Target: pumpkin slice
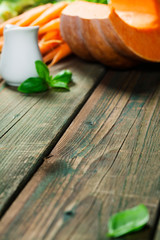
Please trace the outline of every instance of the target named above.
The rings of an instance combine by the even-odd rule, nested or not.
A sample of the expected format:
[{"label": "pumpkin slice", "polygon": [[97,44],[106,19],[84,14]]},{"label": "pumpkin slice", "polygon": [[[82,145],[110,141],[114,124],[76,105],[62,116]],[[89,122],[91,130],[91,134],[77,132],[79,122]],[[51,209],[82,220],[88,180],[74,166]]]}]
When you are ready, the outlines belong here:
[{"label": "pumpkin slice", "polygon": [[159,16],[160,12],[160,4],[159,0],[111,0],[110,3],[111,6],[115,9],[121,11],[125,11],[145,13]]},{"label": "pumpkin slice", "polygon": [[[113,34],[109,34],[110,28],[105,24],[106,30],[105,28],[104,34],[109,41],[112,45],[117,51],[122,53],[126,56],[137,58],[153,62],[160,62],[160,53],[159,49],[160,45],[160,32],[159,21],[157,21],[157,15],[145,14],[147,13],[130,12],[122,11],[124,12],[117,11],[111,7],[111,11],[108,17],[110,22],[110,26],[112,27],[112,32]],[[103,23],[102,28],[103,30],[105,22]]]},{"label": "pumpkin slice", "polygon": [[103,19],[107,19],[110,13],[110,8],[106,5],[86,2],[78,1],[71,4],[63,10],[61,17],[61,28],[60,26],[62,36],[64,40],[68,43],[73,52],[84,59],[88,59],[89,54],[95,59],[99,61],[104,64],[114,67],[129,67],[135,65],[134,61],[127,58],[120,53],[115,50],[105,37],[99,23],[101,21],[103,21]]},{"label": "pumpkin slice", "polygon": [[74,12],[74,7],[71,7],[75,4],[73,3],[72,3],[64,9],[61,15],[60,22],[60,30],[62,37],[68,44],[73,52],[77,55],[83,59],[89,60],[93,60],[93,58],[90,53],[86,47],[84,43],[83,38],[79,29],[78,21],[78,17],[75,12],[75,15]]}]

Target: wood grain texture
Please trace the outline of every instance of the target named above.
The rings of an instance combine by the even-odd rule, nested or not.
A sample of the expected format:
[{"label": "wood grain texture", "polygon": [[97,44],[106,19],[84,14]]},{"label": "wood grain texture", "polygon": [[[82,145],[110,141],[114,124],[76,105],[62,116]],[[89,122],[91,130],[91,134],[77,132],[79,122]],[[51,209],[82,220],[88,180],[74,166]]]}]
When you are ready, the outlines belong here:
[{"label": "wood grain texture", "polygon": [[144,204],[149,208],[150,218],[148,227],[138,233],[131,234],[119,239],[128,240],[146,240],[150,239],[152,228],[154,224],[160,193],[159,179],[160,157],[160,83],[160,73],[149,71],[136,71],[116,72],[110,71],[96,89],[83,108],[62,137],[49,156],[44,162],[37,172],[26,186],[8,211],[1,220],[0,231],[3,240],[19,239],[28,240],[40,239],[73,240],[106,240],[107,223],[110,216],[116,212],[136,205],[140,203]]},{"label": "wood grain texture", "polygon": [[[0,104],[0,138],[26,114],[33,106],[37,104],[44,94],[45,95],[47,94],[46,93],[27,95],[17,92],[16,88],[12,87],[6,87],[4,81],[0,83],[0,102],[3,104]],[[70,58],[54,67],[51,68],[51,74],[54,75],[59,71],[62,69],[67,68],[72,69],[75,74],[75,83],[73,84],[76,84],[77,78],[81,77],[83,78],[82,80],[86,81],[87,77],[91,74],[94,74],[97,70],[97,74],[95,75],[95,79],[104,71],[104,67],[94,64],[93,63],[92,68],[90,64],[88,64],[74,58]],[[73,86],[77,88],[77,85]],[[90,82],[90,78],[89,81],[87,82]],[[93,81],[95,82],[94,78]],[[81,84],[80,81],[79,84]]]},{"label": "wood grain texture", "polygon": [[157,227],[155,236],[154,240],[159,240],[160,238],[160,218],[159,220],[158,227]]},{"label": "wood grain texture", "polygon": [[60,64],[56,68],[52,68],[52,74],[54,74],[62,69],[70,69],[73,73],[73,81],[70,92],[56,92],[52,90],[41,94],[29,95],[24,95],[6,87],[2,83],[0,94],[0,113],[1,111],[0,118],[1,137],[0,144],[0,212],[2,214],[11,202],[13,197],[22,189],[24,185],[33,174],[43,161],[43,158],[49,154],[56,142],[77,113],[85,101],[96,84],[97,84],[104,74],[106,70],[102,65],[85,63],[79,59],[74,57],[67,60]]}]

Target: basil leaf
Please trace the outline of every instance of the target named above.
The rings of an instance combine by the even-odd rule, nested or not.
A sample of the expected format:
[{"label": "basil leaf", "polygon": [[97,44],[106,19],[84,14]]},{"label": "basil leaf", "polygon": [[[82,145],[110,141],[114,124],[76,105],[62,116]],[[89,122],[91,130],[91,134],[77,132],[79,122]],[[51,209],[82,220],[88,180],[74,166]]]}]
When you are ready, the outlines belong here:
[{"label": "basil leaf", "polygon": [[149,219],[149,214],[147,208],[142,204],[139,205],[135,207],[118,213],[110,217],[108,224],[108,233],[107,235],[111,237],[119,237],[123,235],[133,231],[137,231],[144,227],[147,223]]},{"label": "basil leaf", "polygon": [[55,76],[53,77],[50,76],[49,86],[50,85],[52,87],[64,88],[68,90],[69,90],[68,83],[71,81],[72,77],[72,72],[68,70],[64,70],[60,72]]},{"label": "basil leaf", "polygon": [[63,88],[69,90],[68,84],[65,82],[59,81],[55,81],[57,82],[52,82],[52,87],[57,88]]},{"label": "basil leaf", "polygon": [[18,91],[25,93],[32,93],[43,92],[47,90],[48,90],[48,86],[45,81],[44,79],[40,78],[36,77],[38,78],[29,78],[22,83],[18,88]]},{"label": "basil leaf", "polygon": [[72,76],[72,72],[69,70],[63,70],[61,71],[56,75],[53,77],[53,80],[59,80],[59,79],[64,82],[69,83],[71,80]]},{"label": "basil leaf", "polygon": [[49,70],[46,64],[39,60],[38,60],[34,62],[36,63],[35,64],[37,72],[40,78],[45,79],[47,81],[49,81]]},{"label": "basil leaf", "polygon": [[63,88],[69,90],[68,83],[71,81],[72,77],[72,72],[68,70],[64,70],[60,72],[56,75],[54,77],[50,76],[49,71],[49,70],[46,64],[39,60],[35,61],[35,66],[39,77],[35,78],[30,78],[25,81],[18,87],[18,91],[25,93],[29,93],[40,92],[46,91],[48,88],[48,86],[56,88]]}]

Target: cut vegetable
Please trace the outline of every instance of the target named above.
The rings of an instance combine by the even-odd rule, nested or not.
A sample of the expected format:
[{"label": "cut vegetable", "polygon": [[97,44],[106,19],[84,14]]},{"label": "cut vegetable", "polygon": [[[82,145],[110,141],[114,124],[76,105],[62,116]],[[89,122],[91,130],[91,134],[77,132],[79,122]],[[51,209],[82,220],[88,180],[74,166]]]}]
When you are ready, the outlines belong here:
[{"label": "cut vegetable", "polygon": [[109,219],[108,226],[108,236],[113,237],[117,237],[121,236],[130,232],[139,230],[144,227],[147,223],[149,219],[149,214],[147,208],[142,204],[139,205],[135,207],[118,213],[114,215]]},{"label": "cut vegetable", "polygon": [[[69,45],[72,51],[77,55],[83,59],[90,60],[94,60],[93,56],[91,55],[84,42],[84,40],[81,32],[79,28],[80,28],[78,21],[77,11],[80,10],[82,11],[82,9],[77,7],[77,8],[74,9],[74,6],[78,4],[79,6],[79,2],[76,2],[71,4],[63,10],[61,15],[60,22],[60,31],[63,38]],[[86,6],[82,4],[82,7]],[[87,2],[83,2],[84,4]],[[75,13],[74,15],[74,11],[75,9]]]},{"label": "cut vegetable", "polygon": [[144,13],[155,15],[158,15],[159,17],[160,11],[160,5],[159,0],[111,0],[110,3],[111,6],[115,9],[121,11],[135,12]]},{"label": "cut vegetable", "polygon": [[[97,60],[107,65],[117,67],[127,67],[134,66],[135,62],[125,57],[114,49],[110,43],[109,43],[107,38],[103,34],[103,29],[101,29],[100,22],[107,18],[110,13],[110,9],[107,5],[85,2],[78,1],[73,3],[64,9],[62,13],[61,20],[61,32],[63,39],[67,42],[74,53],[81,57],[85,59],[89,59],[88,55]],[[73,33],[75,32],[78,33],[78,34]]]},{"label": "cut vegetable", "polygon": [[[96,11],[101,11],[101,16],[102,16],[104,12],[104,15],[109,14],[109,10],[107,6],[104,7],[102,4],[92,4],[92,10],[90,6],[91,11],[90,16],[90,20],[89,22],[87,18],[81,17],[78,19],[80,23],[79,25],[81,30],[85,45],[87,46],[87,48],[95,59],[105,64],[105,65],[117,67],[129,67],[134,65],[134,62],[124,57],[117,52],[108,41],[103,34],[103,32],[100,27],[99,22],[101,20],[94,19],[95,14],[93,13]],[[94,37],[94,42],[93,39],[93,35]]]},{"label": "cut vegetable", "polygon": [[[160,53],[159,49],[160,45],[160,27],[159,12],[160,4],[158,0],[148,1],[137,1],[119,1],[114,0],[108,5],[77,1],[73,3],[64,9],[61,16],[61,25],[60,27],[63,39],[68,43],[73,52],[84,59],[88,59],[88,55],[90,55],[95,59],[107,65],[114,67],[129,67],[137,63],[137,64],[143,61],[160,62]],[[118,10],[114,10],[113,6],[118,8]],[[147,6],[142,9],[143,4]]]},{"label": "cut vegetable", "polygon": [[[108,28],[107,27],[105,32],[106,36],[116,49],[117,51],[122,52],[123,50],[123,54],[127,56],[134,56],[140,59],[155,62],[160,62],[160,53],[159,49],[160,45],[160,27],[157,25],[156,18],[152,15],[137,13],[134,14],[129,12],[119,12],[119,15],[112,7],[109,17],[110,23],[112,27],[115,34],[115,38],[111,35],[107,33]],[[119,44],[114,40],[119,38]],[[127,51],[124,50],[127,49]]]}]

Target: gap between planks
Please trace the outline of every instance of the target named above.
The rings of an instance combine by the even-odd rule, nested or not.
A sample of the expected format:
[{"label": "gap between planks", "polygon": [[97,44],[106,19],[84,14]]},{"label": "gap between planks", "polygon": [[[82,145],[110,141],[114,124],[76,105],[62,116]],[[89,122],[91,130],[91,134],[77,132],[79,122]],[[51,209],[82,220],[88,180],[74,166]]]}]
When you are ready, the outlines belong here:
[{"label": "gap between planks", "polygon": [[159,204],[156,219],[155,217],[155,222],[152,234],[152,239],[155,240],[159,240],[160,238],[160,202],[159,200]]}]

